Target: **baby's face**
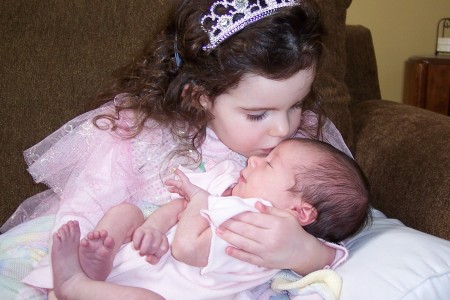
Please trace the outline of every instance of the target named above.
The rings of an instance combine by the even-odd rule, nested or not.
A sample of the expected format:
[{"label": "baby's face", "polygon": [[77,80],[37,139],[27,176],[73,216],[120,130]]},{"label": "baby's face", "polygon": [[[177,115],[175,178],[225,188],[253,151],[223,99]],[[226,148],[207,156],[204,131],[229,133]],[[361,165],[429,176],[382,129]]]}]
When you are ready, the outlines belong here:
[{"label": "baby's face", "polygon": [[290,141],[285,141],[278,146],[265,157],[259,157],[253,156],[249,158],[247,166],[242,172],[238,182],[233,190],[232,195],[244,198],[261,198],[269,201],[276,207],[282,209],[290,209],[298,199],[293,193],[289,191],[295,184],[295,175],[292,161],[295,157],[297,166],[299,154],[292,151],[298,151],[301,146]]}]

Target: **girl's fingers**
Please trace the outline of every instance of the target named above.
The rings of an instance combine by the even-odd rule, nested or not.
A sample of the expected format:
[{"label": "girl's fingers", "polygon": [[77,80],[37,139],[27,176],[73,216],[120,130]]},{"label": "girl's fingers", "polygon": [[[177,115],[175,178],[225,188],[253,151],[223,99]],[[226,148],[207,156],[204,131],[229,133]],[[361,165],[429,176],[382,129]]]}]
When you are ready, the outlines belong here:
[{"label": "girl's fingers", "polygon": [[258,236],[262,233],[257,229],[271,229],[272,225],[278,218],[268,214],[264,214],[255,212],[244,212],[223,223],[220,227],[230,230],[245,236],[252,239],[258,239]]},{"label": "girl's fingers", "polygon": [[262,232],[259,228],[247,223],[236,220],[230,220],[221,225],[217,230],[217,234],[223,239],[235,247],[248,252],[255,252],[255,249],[259,249],[261,245],[260,241]]},{"label": "girl's fingers", "polygon": [[259,266],[262,266],[263,260],[261,257],[246,251],[236,248],[229,246],[231,247],[227,247],[226,252],[226,254],[234,258],[244,262]]},{"label": "girl's fingers", "polygon": [[287,211],[261,205],[256,206],[261,213],[257,213],[251,212],[243,213],[223,223],[217,230],[217,235],[233,246],[227,248],[226,253],[234,258],[263,267],[274,268],[283,268],[292,265],[293,255],[297,256],[299,246],[297,241],[302,239],[292,238],[298,235],[300,226],[294,215]]},{"label": "girl's fingers", "polygon": [[265,247],[256,240],[249,239],[241,235],[229,230],[224,230],[218,229],[218,235],[223,239],[232,245],[226,248],[226,254],[239,260],[256,265],[262,265],[262,258],[256,253],[260,253],[265,250],[261,248]]},{"label": "girl's fingers", "polygon": [[280,217],[284,217],[293,216],[285,209],[281,209],[271,206],[264,205],[264,204],[260,202],[256,202],[255,207],[259,211],[263,214],[268,215],[270,215]]}]

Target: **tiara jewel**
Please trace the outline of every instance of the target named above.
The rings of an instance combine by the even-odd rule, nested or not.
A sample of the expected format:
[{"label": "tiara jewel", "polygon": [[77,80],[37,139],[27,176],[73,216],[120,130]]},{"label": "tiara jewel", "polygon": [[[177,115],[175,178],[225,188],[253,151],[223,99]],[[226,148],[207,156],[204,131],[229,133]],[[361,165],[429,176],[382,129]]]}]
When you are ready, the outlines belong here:
[{"label": "tiara jewel", "polygon": [[249,0],[220,0],[213,3],[210,9],[210,13],[203,16],[200,22],[203,30],[209,35],[209,43],[201,48],[205,51],[209,49],[213,49],[222,42],[246,26],[277,12],[280,8],[299,5],[298,0],[256,0],[254,4],[249,4]]}]

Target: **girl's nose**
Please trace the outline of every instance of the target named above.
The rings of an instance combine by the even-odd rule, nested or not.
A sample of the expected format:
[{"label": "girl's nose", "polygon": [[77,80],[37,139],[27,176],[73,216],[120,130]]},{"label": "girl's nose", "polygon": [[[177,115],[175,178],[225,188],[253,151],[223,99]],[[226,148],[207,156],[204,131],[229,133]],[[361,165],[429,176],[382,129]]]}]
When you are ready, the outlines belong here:
[{"label": "girl's nose", "polygon": [[269,133],[270,136],[279,137],[283,137],[283,138],[288,136],[290,131],[290,123],[287,115],[283,116],[280,116],[275,120],[270,128]]}]

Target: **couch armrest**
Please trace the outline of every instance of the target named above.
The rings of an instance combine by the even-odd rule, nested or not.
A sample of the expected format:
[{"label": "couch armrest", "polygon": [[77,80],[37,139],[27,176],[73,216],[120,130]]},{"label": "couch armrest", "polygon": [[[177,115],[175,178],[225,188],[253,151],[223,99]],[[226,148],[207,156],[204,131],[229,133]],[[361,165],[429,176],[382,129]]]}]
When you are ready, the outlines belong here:
[{"label": "couch armrest", "polygon": [[398,103],[382,100],[369,100],[354,104],[350,107],[354,131],[355,158],[361,166],[370,181],[374,197],[373,206],[379,209],[389,217],[397,218],[406,225],[417,229],[450,240],[450,118],[422,109]]}]

